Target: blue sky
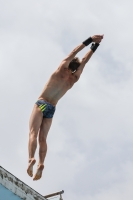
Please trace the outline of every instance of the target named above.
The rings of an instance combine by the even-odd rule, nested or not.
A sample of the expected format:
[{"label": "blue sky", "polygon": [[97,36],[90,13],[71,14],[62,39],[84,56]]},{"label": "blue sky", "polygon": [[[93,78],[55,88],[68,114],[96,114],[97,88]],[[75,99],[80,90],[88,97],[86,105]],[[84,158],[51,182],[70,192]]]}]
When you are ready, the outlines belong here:
[{"label": "blue sky", "polygon": [[[1,166],[8,170],[38,192],[45,195],[62,189],[65,191],[64,198],[66,200],[70,199],[99,200],[117,200],[132,199],[133,195],[133,156],[133,94],[132,90],[133,86],[133,65],[132,50],[133,42],[132,37],[133,33],[132,22],[133,17],[132,8],[133,3],[129,0],[125,1],[115,0],[109,2],[104,0],[99,1],[97,0],[68,1],[60,0],[55,1],[15,0],[0,0],[0,78],[1,82],[0,87],[1,95],[0,112],[0,131],[1,135],[0,148]],[[34,103],[37,99],[50,75],[58,66],[64,57],[74,48],[88,37],[95,34],[105,34],[104,39],[94,55],[86,66],[80,80],[74,86],[58,103],[52,126],[48,136],[48,150],[43,177],[40,181],[33,182],[31,178],[27,176],[26,172],[28,156],[27,146],[28,140],[28,122]],[[83,51],[77,55],[81,58],[88,51],[89,47],[86,47]],[[38,160],[38,151],[35,158]]]}]

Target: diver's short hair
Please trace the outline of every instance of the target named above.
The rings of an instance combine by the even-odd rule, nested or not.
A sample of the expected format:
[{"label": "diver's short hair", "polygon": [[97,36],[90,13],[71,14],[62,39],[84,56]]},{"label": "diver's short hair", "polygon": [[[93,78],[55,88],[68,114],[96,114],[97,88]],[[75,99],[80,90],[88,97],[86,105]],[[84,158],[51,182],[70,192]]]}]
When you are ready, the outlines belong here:
[{"label": "diver's short hair", "polygon": [[70,62],[69,67],[69,69],[73,72],[77,70],[80,65],[80,61],[78,57],[76,57]]}]

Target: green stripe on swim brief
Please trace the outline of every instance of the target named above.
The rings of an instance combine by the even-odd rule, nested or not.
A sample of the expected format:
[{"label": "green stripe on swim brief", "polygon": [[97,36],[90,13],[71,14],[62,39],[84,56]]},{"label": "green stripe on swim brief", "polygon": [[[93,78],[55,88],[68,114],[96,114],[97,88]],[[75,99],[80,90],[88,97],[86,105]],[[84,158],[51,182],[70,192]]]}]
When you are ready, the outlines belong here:
[{"label": "green stripe on swim brief", "polygon": [[46,104],[42,104],[38,107],[40,108],[42,112],[46,109]]},{"label": "green stripe on swim brief", "polygon": [[44,109],[40,109],[42,110],[42,113],[46,108],[46,107]]},{"label": "green stripe on swim brief", "polygon": [[43,108],[47,105],[46,104],[42,104],[38,107]]}]

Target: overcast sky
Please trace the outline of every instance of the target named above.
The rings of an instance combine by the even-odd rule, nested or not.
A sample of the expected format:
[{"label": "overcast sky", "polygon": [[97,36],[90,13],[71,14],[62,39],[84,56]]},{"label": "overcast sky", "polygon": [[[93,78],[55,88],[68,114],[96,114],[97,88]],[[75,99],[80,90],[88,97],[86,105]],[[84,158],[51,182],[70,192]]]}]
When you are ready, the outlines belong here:
[{"label": "overcast sky", "polygon": [[[80,1],[72,0],[48,0],[0,0],[0,136],[0,165],[37,191],[43,195],[58,191],[63,189],[65,192],[63,196],[65,200],[75,200],[79,199],[88,200],[133,200],[133,94],[132,90],[133,86],[133,28],[132,24],[133,20],[133,14],[132,10],[133,4],[132,0],[113,0],[109,1],[105,0],[84,0]],[[85,68],[80,80],[74,86],[58,103],[52,126],[48,136],[48,151],[45,163],[45,168],[42,179],[35,182],[27,175],[26,171],[28,159],[28,127],[29,119],[33,106],[41,92],[44,85],[53,71],[57,68],[63,58],[86,38],[96,34],[104,34],[104,39],[99,47]],[[81,58],[90,48],[88,45],[82,52],[77,55]],[[35,156],[38,162],[38,151]]]}]

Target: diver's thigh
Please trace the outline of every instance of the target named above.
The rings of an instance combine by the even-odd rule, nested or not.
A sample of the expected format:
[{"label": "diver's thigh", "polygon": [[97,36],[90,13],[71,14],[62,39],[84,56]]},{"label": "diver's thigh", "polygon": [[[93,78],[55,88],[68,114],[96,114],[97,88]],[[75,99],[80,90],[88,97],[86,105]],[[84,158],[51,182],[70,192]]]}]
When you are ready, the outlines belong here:
[{"label": "diver's thigh", "polygon": [[43,117],[42,111],[41,111],[39,107],[35,104],[33,108],[33,109],[30,119],[29,124],[30,130],[38,131],[42,123]]},{"label": "diver's thigh", "polygon": [[40,137],[42,137],[46,139],[52,123],[52,118],[43,118],[39,133]]}]

